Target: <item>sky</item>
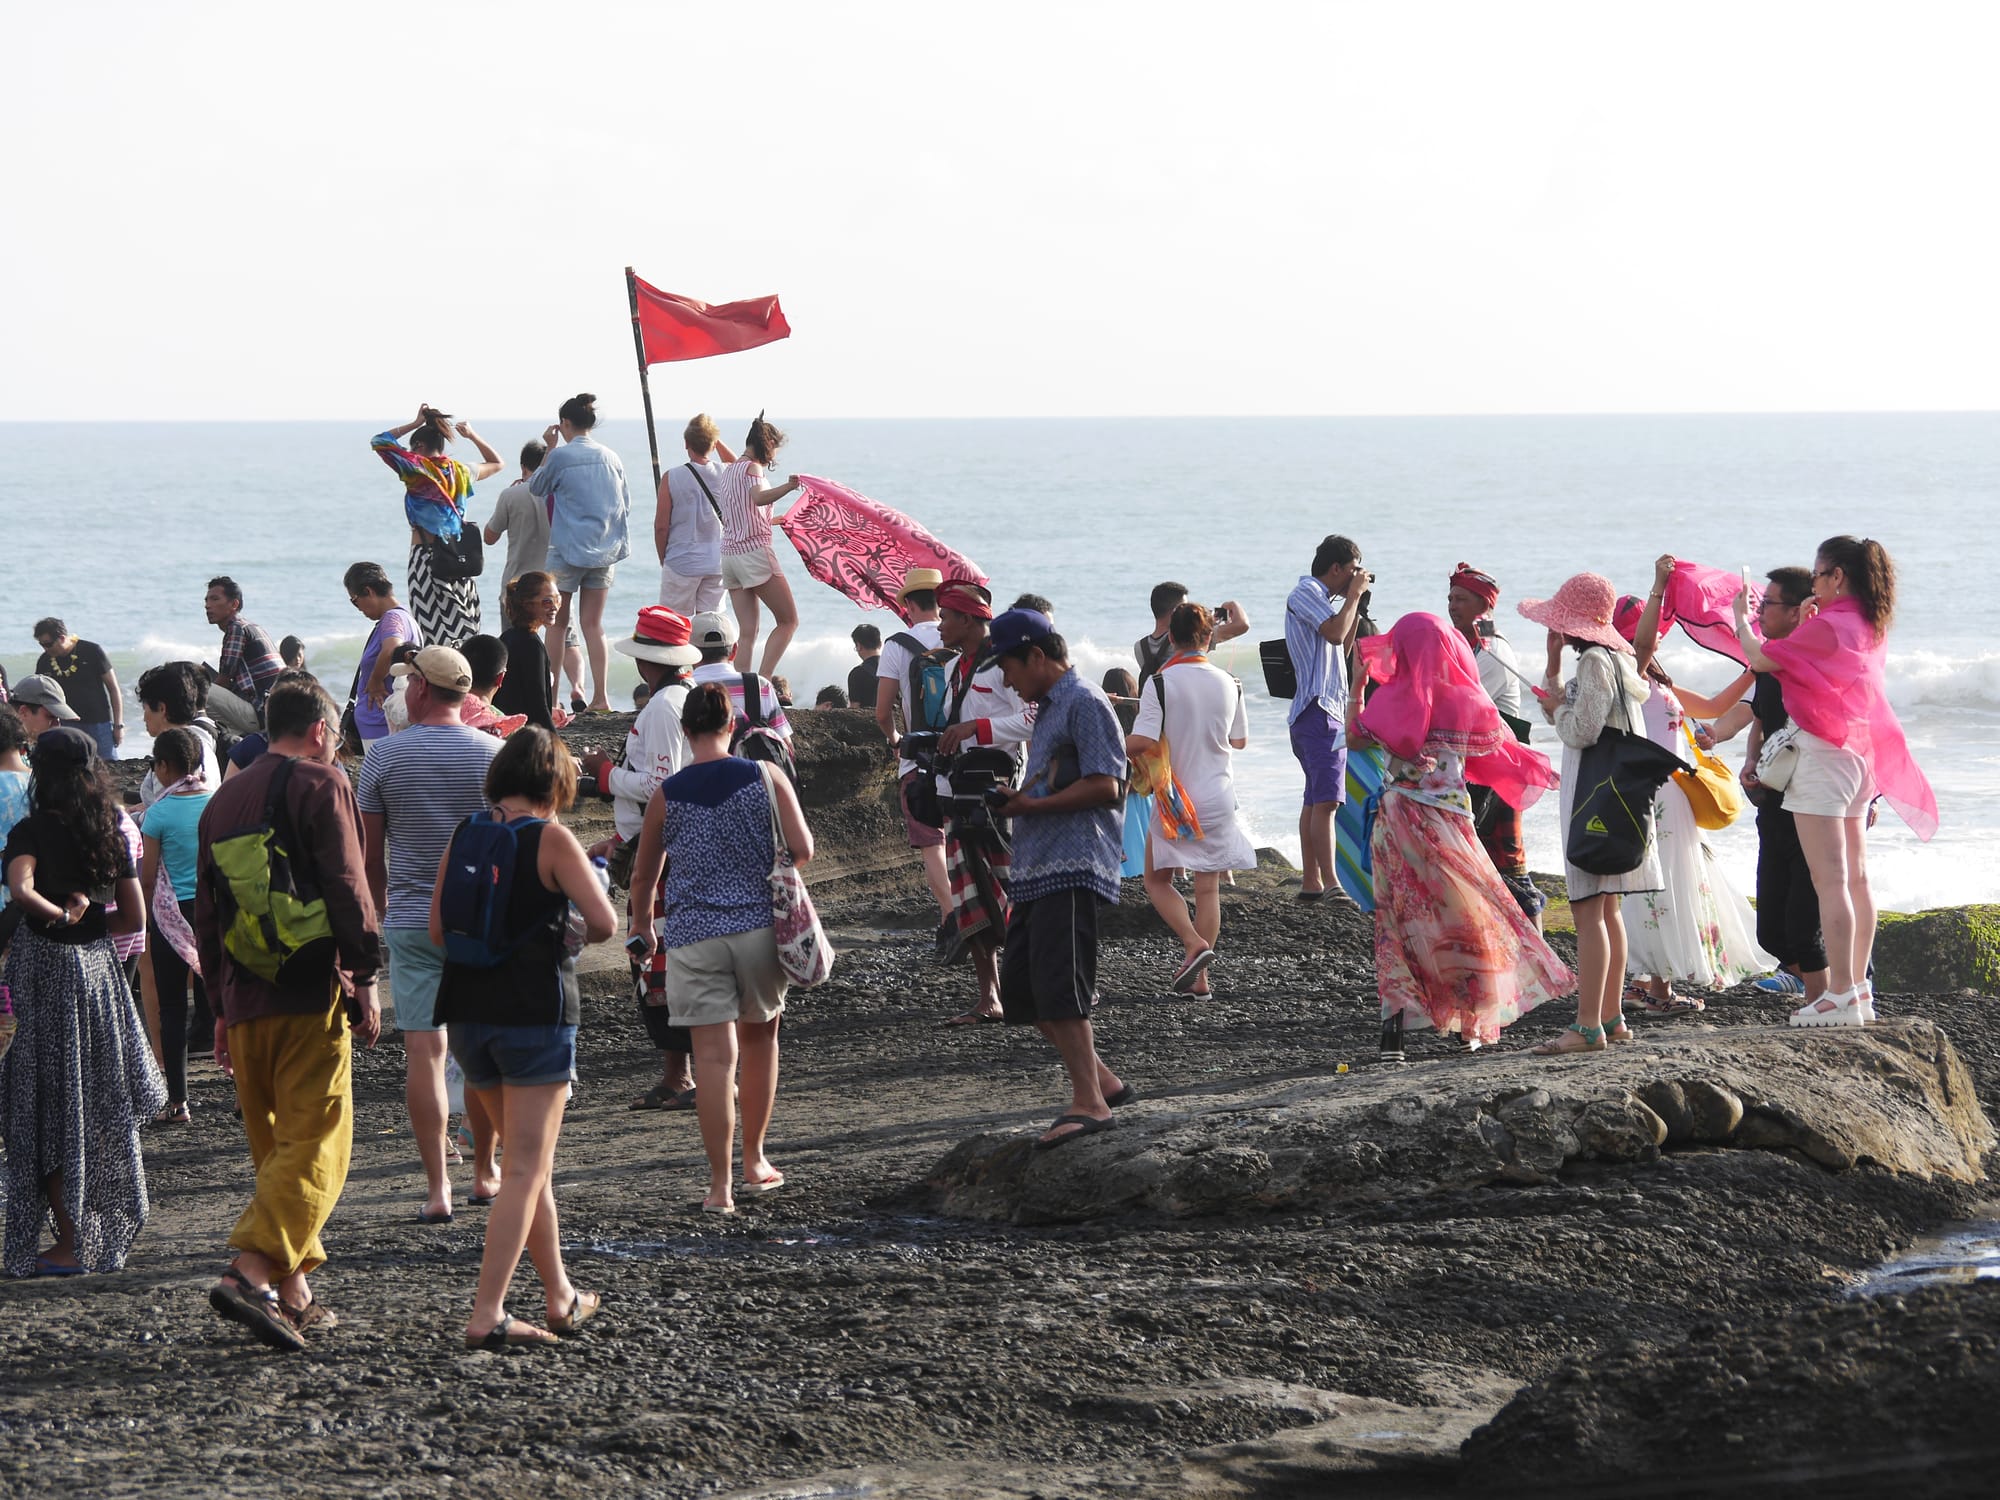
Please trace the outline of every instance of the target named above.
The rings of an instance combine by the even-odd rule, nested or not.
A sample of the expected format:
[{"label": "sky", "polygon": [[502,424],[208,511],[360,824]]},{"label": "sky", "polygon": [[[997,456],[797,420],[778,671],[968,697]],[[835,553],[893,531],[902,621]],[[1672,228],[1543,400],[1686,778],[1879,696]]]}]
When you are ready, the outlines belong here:
[{"label": "sky", "polygon": [[1339,3],[681,4],[346,3],[329,7],[105,2],[13,7],[0,127],[13,145],[0,240],[0,420],[404,419],[425,399],[467,416],[533,417],[588,389],[606,416],[637,416],[638,391],[622,271],[707,302],[779,294],[794,337],[761,350],[652,370],[662,407],[848,417],[1983,409],[2000,406],[2000,196],[1990,190],[2000,99],[1990,80],[2000,9],[1983,3]]}]

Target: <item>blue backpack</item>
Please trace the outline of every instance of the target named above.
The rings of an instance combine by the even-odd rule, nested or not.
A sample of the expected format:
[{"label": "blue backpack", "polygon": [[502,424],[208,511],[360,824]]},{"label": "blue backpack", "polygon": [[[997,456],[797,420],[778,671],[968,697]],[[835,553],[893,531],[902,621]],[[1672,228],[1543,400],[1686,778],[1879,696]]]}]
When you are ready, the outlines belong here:
[{"label": "blue backpack", "polygon": [[448,962],[478,968],[493,968],[505,962],[526,935],[509,931],[508,918],[514,882],[519,830],[545,821],[527,816],[510,822],[490,810],[464,818],[453,833],[438,902]]},{"label": "blue backpack", "polygon": [[942,647],[930,648],[909,632],[898,632],[890,640],[904,647],[908,653],[907,683],[902,685],[903,695],[902,708],[908,732],[939,731],[949,727],[954,717],[950,664],[956,654]]}]

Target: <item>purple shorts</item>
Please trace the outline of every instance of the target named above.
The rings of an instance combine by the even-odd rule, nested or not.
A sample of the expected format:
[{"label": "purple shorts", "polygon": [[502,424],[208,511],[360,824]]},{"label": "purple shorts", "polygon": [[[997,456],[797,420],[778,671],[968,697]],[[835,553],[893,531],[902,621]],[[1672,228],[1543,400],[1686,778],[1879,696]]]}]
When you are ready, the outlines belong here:
[{"label": "purple shorts", "polygon": [[1289,727],[1293,752],[1305,772],[1303,805],[1338,804],[1345,800],[1347,750],[1338,743],[1341,732],[1339,722],[1333,715],[1315,705],[1306,709]]}]

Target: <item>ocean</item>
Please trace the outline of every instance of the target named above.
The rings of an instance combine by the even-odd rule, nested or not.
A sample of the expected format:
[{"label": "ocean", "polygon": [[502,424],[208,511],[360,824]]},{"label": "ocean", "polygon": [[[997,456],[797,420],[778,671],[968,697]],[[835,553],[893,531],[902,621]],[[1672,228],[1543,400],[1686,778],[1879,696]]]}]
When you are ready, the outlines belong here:
[{"label": "ocean", "polygon": [[[1924,846],[1887,812],[1869,846],[1874,889],[1890,910],[2000,900],[2000,648],[1971,605],[2000,562],[1991,506],[2000,487],[2000,416],[1982,413],[1687,416],[952,420],[796,420],[777,469],[829,476],[911,514],[990,573],[999,604],[1026,590],[1050,597],[1079,667],[1095,681],[1151,627],[1146,595],[1159,580],[1179,579],[1203,602],[1240,601],[1253,628],[1217,658],[1245,681],[1252,743],[1238,758],[1238,795],[1256,840],[1295,856],[1299,775],[1286,741],[1283,706],[1264,695],[1253,643],[1282,633],[1282,603],[1326,532],[1354,536],[1378,577],[1372,613],[1384,627],[1410,609],[1443,613],[1447,574],[1463,559],[1501,580],[1500,627],[1532,665],[1542,638],[1513,608],[1587,567],[1642,595],[1661,551],[1728,568],[1809,564],[1821,538],[1846,531],[1881,539],[1899,566],[1901,600],[1890,651],[1890,691],[1939,799],[1942,829]],[[399,485],[368,449],[369,423],[2,424],[13,458],[0,478],[6,585],[0,599],[0,661],[14,678],[32,669],[32,622],[51,613],[110,652],[128,696],[142,668],[175,657],[214,660],[218,637],[201,612],[206,579],[226,572],[242,584],[249,619],[307,641],[310,665],[342,697],[366,631],[340,586],[348,562],[376,559],[402,584],[408,543]],[[801,704],[854,664],[848,632],[863,619],[894,627],[812,580],[780,541],[801,610],[801,631],[781,667]],[[642,422],[607,421],[598,435],[621,454],[634,485],[636,556],[621,564],[606,615],[607,632],[625,633],[658,584],[650,546],[650,467]],[[1676,636],[1661,659],[1679,682],[1713,693],[1734,676],[1733,666]],[[1749,890],[1756,838],[1748,820],[1712,837],[1732,878]],[[1561,868],[1553,796],[1527,819],[1534,868]],[[480,420],[480,429],[509,460],[547,419]],[[612,698],[626,703],[636,678],[628,659],[612,655]],[[478,487],[470,512],[483,521],[513,470]],[[490,628],[497,629],[498,555],[481,585]],[[663,458],[675,462],[684,415],[662,418]],[[146,748],[135,706],[125,753]],[[733,443],[748,419],[721,421]],[[1552,730],[1536,742],[1559,757]]]}]

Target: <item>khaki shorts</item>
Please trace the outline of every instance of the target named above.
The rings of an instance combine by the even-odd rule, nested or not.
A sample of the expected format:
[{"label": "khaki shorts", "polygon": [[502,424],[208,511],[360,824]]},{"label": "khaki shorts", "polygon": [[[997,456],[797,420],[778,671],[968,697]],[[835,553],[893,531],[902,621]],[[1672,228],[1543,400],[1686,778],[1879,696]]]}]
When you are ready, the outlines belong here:
[{"label": "khaki shorts", "polygon": [[1863,817],[1876,790],[1866,760],[1854,751],[1836,745],[1803,730],[1797,739],[1798,757],[1792,776],[1783,793],[1783,806],[1787,813],[1841,817]]},{"label": "khaki shorts", "polygon": [[773,930],[769,926],[668,949],[665,978],[670,1022],[676,1026],[692,1027],[739,1021],[756,1024],[773,1020],[782,1013],[789,982],[780,965]]},{"label": "khaki shorts", "polygon": [[724,555],[722,559],[722,576],[725,587],[731,589],[755,588],[768,581],[778,570],[772,548],[768,546],[756,552]]}]

